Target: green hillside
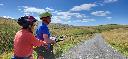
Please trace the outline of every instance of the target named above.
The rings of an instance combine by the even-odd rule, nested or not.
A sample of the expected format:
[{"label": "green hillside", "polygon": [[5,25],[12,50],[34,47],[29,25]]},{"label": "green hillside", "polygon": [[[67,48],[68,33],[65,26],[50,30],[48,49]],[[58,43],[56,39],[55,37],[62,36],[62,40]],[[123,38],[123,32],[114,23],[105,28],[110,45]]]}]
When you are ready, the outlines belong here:
[{"label": "green hillside", "polygon": [[[74,26],[66,24],[55,23],[51,23],[49,26],[51,34],[53,35],[51,36],[59,36],[59,37],[63,36],[65,40],[56,44],[58,44],[58,46],[54,46],[55,49],[54,50],[56,57],[60,56],[61,54],[66,52],[69,49],[77,44],[82,41],[84,41],[93,36],[94,33],[99,33],[109,31],[115,29],[124,28],[128,28],[128,25],[111,24],[104,25],[94,26]],[[16,20],[8,19],[0,17],[0,58],[2,58],[9,59],[13,54],[12,55],[13,47],[13,41],[15,34],[20,28],[20,27],[16,22]],[[36,54],[33,55],[36,56]]]}]

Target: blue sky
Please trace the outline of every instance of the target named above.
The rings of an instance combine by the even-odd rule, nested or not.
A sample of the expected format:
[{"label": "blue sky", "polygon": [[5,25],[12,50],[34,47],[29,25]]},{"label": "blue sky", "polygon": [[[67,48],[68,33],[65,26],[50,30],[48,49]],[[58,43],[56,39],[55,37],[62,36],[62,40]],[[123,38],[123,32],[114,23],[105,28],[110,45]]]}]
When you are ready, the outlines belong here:
[{"label": "blue sky", "polygon": [[52,13],[53,15],[52,19],[52,23],[60,23],[73,25],[78,26],[85,26],[107,24],[112,24],[110,23],[119,24],[128,24],[128,9],[127,4],[128,6],[128,0],[0,0],[0,16],[7,18],[14,18],[16,19],[20,17],[21,16],[27,15],[31,15],[35,16],[35,18],[39,20],[38,15],[43,12],[48,11]]}]

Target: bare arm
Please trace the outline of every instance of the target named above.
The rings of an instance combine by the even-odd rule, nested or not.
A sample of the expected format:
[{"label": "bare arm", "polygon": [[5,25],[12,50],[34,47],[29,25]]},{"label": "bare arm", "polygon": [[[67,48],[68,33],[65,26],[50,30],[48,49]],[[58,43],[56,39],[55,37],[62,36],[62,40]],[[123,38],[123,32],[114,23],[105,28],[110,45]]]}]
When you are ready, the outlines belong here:
[{"label": "bare arm", "polygon": [[55,44],[56,42],[55,41],[50,39],[48,36],[48,34],[43,34],[43,37],[45,42]]}]

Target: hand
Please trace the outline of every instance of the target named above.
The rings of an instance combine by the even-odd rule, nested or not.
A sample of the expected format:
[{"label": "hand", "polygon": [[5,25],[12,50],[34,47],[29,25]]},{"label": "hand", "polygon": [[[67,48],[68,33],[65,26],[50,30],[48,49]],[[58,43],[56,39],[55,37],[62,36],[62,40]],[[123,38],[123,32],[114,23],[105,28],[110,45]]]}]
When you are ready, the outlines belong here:
[{"label": "hand", "polygon": [[57,41],[53,40],[50,39],[45,42],[48,44],[55,44],[56,42]]},{"label": "hand", "polygon": [[56,44],[56,41],[54,40],[53,39],[51,43],[53,44]]},{"label": "hand", "polygon": [[47,45],[49,45],[44,41],[41,40],[39,41],[43,43],[41,44],[42,46]]},{"label": "hand", "polygon": [[42,45],[48,45],[48,43],[44,41],[43,42],[44,44]]},{"label": "hand", "polygon": [[51,40],[56,40],[56,37],[50,37]]}]

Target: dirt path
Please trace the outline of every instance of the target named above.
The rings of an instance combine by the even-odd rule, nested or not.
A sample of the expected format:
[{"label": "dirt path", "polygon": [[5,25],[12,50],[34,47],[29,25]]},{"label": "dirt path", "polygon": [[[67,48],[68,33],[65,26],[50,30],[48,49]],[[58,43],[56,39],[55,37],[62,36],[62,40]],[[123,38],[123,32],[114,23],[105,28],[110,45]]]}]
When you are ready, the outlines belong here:
[{"label": "dirt path", "polygon": [[61,55],[63,56],[60,57],[56,59],[128,59],[128,58],[127,58],[120,53],[118,52],[109,45],[106,43],[105,42],[101,35],[102,34],[96,34],[95,37],[87,41],[83,42],[76,46],[70,49],[67,53]]}]

